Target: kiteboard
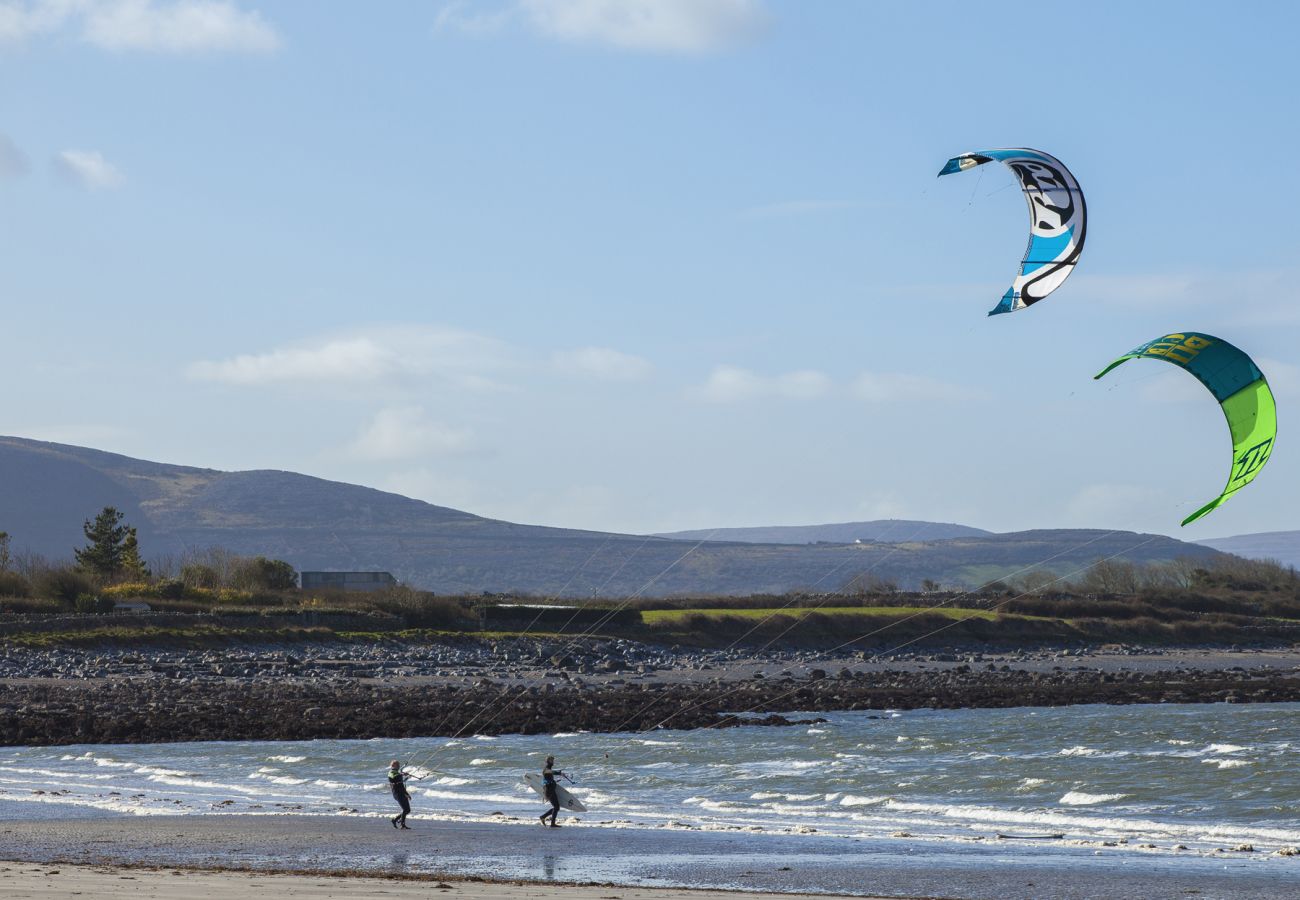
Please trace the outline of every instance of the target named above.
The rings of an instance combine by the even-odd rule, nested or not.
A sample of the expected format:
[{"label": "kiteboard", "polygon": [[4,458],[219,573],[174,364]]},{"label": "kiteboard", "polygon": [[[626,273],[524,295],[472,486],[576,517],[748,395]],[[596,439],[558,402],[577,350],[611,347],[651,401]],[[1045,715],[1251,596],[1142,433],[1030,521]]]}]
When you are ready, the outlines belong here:
[{"label": "kiteboard", "polygon": [[[556,784],[557,797],[562,808],[574,812],[587,812],[586,807],[575,797],[563,787]],[[545,799],[546,794],[544,782],[540,774],[534,773],[527,773],[522,777],[525,783]]]}]

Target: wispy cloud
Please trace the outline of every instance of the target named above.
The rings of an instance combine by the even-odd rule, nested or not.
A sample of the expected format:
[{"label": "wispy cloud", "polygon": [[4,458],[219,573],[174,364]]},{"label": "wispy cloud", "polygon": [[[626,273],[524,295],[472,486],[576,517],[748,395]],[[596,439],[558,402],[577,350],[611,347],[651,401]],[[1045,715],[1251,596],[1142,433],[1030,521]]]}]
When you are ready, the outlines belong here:
[{"label": "wispy cloud", "polygon": [[638,51],[705,54],[749,41],[763,32],[768,22],[768,16],[760,0],[518,0],[486,11],[461,2],[445,6],[437,19],[436,28],[452,28],[473,34],[489,34],[516,22],[545,37],[568,42],[597,44]]},{"label": "wispy cloud", "polygon": [[0,3],[0,43],[17,44],[36,36],[54,31],[61,27],[74,11],[75,4],[66,0],[37,0],[33,2],[23,2],[17,0]]},{"label": "wispy cloud", "polygon": [[111,51],[145,51],[177,54],[219,52],[267,53],[277,50],[282,42],[274,28],[256,11],[247,11],[226,0],[33,0],[0,2],[0,42],[18,43],[46,34],[66,31],[91,44]]},{"label": "wispy cloud", "polygon": [[721,365],[714,368],[706,382],[693,390],[696,395],[709,402],[727,403],[765,398],[811,399],[827,393],[832,387],[832,380],[822,372],[808,370],[798,371],[770,376],[733,366]]},{"label": "wispy cloud", "polygon": [[432,326],[370,328],[352,334],[320,337],[258,353],[244,354],[221,360],[195,362],[186,371],[194,379],[244,386],[259,386],[280,383],[362,383],[406,377],[437,376],[451,379],[464,388],[483,389],[496,384],[486,374],[509,363],[509,351],[501,342],[487,336],[457,329]]},{"label": "wispy cloud", "polygon": [[26,156],[6,135],[0,133],[0,178],[15,178],[26,174],[29,168]]},{"label": "wispy cloud", "polygon": [[558,352],[552,355],[552,362],[555,368],[564,373],[610,380],[640,380],[648,376],[653,368],[649,362],[641,357],[606,348],[588,347],[575,350]]},{"label": "wispy cloud", "polygon": [[106,190],[120,187],[125,181],[125,177],[116,166],[109,162],[98,151],[66,150],[55,155],[54,168],[64,177],[74,183],[91,190]]},{"label": "wispy cloud", "polygon": [[369,461],[394,461],[421,457],[460,454],[473,450],[475,445],[472,431],[467,428],[449,426],[431,419],[423,408],[416,406],[384,408],[374,416],[348,448],[348,456]]},{"label": "wispy cloud", "polygon": [[859,399],[873,403],[908,402],[948,402],[971,401],[982,399],[986,396],[982,391],[962,385],[946,382],[926,376],[901,373],[872,373],[864,372],[853,381],[852,392]]}]

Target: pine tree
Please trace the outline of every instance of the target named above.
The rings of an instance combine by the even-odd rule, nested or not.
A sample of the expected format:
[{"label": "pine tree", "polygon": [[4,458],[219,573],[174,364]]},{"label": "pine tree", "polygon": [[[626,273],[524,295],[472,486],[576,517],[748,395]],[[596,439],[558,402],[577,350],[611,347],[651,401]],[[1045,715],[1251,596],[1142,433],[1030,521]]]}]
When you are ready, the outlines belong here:
[{"label": "pine tree", "polygon": [[149,578],[151,574],[148,567],[140,555],[136,527],[128,527],[126,536],[121,546],[120,561],[120,572],[123,577],[133,581],[141,581]]},{"label": "pine tree", "polygon": [[101,578],[113,578],[122,567],[123,555],[123,545],[131,529],[121,524],[124,514],[110,506],[103,508],[93,521],[88,520],[84,523],[83,530],[88,543],[86,547],[74,551],[78,567]]}]

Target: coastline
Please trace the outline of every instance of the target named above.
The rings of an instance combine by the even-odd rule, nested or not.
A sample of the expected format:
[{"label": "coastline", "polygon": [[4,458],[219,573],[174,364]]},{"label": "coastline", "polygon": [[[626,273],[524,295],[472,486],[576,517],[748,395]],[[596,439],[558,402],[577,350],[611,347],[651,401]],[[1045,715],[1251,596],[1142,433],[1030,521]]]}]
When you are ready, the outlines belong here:
[{"label": "coastline", "polygon": [[[762,894],[845,895],[864,897],[955,897],[982,900],[1115,896],[1280,898],[1294,896],[1299,879],[1294,859],[1224,854],[1160,857],[1129,850],[1037,846],[1028,842],[995,841],[938,847],[917,839],[849,840],[827,837],[748,836],[668,830],[623,830],[577,825],[555,831],[514,824],[415,821],[412,832],[393,832],[381,818],[235,816],[74,819],[0,823],[1,868],[78,865],[111,868],[94,877],[130,883],[115,867],[163,867],[162,885],[184,886],[154,895],[220,897],[221,884],[243,886],[248,872],[273,873],[292,869],[298,879],[343,874],[346,897],[368,885],[351,877],[398,875],[424,892],[444,881],[470,897],[595,898],[570,884],[599,885],[599,900],[630,899],[612,887],[655,890],[643,896],[670,898],[685,889],[736,890]],[[226,872],[210,876],[215,893],[182,893],[205,878],[190,870]],[[27,881],[51,882],[59,877],[27,872]]]}]

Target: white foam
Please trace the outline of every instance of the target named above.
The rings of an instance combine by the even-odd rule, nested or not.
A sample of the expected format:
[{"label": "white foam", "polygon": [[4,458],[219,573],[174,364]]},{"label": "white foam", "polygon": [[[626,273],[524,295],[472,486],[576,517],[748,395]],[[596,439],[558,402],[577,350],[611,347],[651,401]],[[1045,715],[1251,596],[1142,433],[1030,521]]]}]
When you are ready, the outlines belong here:
[{"label": "white foam", "polygon": [[1209,744],[1203,752],[1207,753],[1224,754],[1236,753],[1245,751],[1250,748],[1232,744],[1216,744]]},{"label": "white foam", "polygon": [[1221,770],[1253,765],[1254,763],[1248,760],[1234,759],[1204,759],[1200,762],[1216,765]]},{"label": "white foam", "polygon": [[474,766],[489,765],[495,763],[497,760],[486,758],[474,758],[469,761],[469,765]]},{"label": "white foam", "polygon": [[855,807],[877,805],[884,803],[890,799],[886,796],[863,796],[850,794],[846,794],[839,800],[840,806],[851,807]]},{"label": "white foam", "polygon": [[1065,805],[1081,806],[1112,802],[1128,796],[1127,794],[1093,794],[1077,791],[1070,791],[1061,797],[1058,802]]},{"label": "white foam", "polygon": [[273,755],[266,758],[270,761],[275,761],[287,763],[296,763],[306,761],[306,756],[293,756]]}]

